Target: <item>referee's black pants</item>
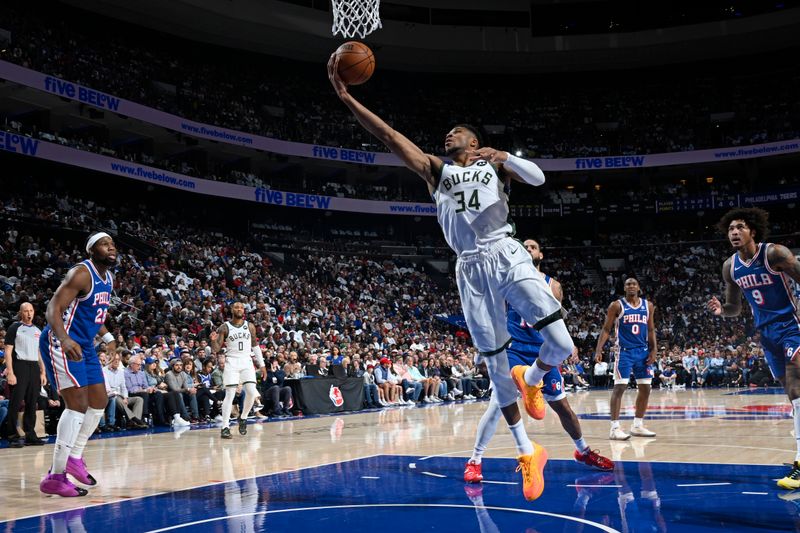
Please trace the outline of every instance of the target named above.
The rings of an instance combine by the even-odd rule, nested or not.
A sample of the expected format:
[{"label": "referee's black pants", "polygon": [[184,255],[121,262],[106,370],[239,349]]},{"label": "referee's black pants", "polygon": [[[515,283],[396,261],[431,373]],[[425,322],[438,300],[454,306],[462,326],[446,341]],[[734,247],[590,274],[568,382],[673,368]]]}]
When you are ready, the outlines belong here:
[{"label": "referee's black pants", "polygon": [[38,361],[28,361],[16,359],[13,363],[13,369],[18,383],[11,387],[11,392],[6,423],[5,433],[8,438],[16,438],[17,434],[17,426],[19,410],[24,401],[23,429],[26,436],[35,436],[35,429],[37,402],[41,387],[40,368]]}]

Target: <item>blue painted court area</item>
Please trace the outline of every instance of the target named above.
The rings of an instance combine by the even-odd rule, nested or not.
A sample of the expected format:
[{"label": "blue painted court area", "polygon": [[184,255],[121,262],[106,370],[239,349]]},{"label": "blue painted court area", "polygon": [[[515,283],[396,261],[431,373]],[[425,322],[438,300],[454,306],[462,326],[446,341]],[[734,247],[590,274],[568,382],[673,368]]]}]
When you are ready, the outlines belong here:
[{"label": "blue painted court area", "polygon": [[438,531],[469,532],[614,532],[800,531],[800,507],[791,500],[795,493],[777,490],[774,479],[783,475],[785,468],[776,466],[620,462],[614,472],[600,474],[571,461],[551,460],[546,467],[547,488],[539,501],[525,502],[521,495],[519,474],[514,474],[515,461],[508,459],[485,459],[483,485],[465,485],[461,479],[464,462],[462,458],[436,457],[426,459],[404,456],[379,456],[358,460],[86,508],[82,510],[25,519],[3,524],[2,531],[27,532],[125,531],[130,532],[158,531],[279,532],[313,531],[357,533]]}]

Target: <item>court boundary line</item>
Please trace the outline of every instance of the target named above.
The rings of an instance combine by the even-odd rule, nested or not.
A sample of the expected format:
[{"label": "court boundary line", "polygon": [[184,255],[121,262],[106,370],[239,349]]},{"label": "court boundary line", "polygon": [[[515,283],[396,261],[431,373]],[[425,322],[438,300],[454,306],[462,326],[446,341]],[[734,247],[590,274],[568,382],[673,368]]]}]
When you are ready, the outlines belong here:
[{"label": "court boundary line", "polygon": [[[4,520],[0,520],[0,524],[56,514],[73,511],[79,509],[85,509],[141,499],[175,493],[186,490],[193,490],[223,484],[230,483],[263,477],[267,477],[310,469],[357,461],[376,457],[387,456],[391,456],[391,454],[371,454],[364,456],[358,457],[341,461],[335,461],[288,470],[239,478],[231,480],[210,482],[195,486],[178,489],[171,491],[162,491],[151,494],[126,498],[115,499],[111,501],[80,506],[68,509],[64,509],[53,512],[46,512],[12,518]],[[74,498],[79,502],[83,499],[81,498]]]},{"label": "court boundary line", "polygon": [[531,509],[509,508],[493,506],[457,504],[436,504],[414,503],[405,504],[391,503],[376,503],[372,504],[350,504],[346,505],[294,508],[270,510],[219,517],[190,522],[147,531],[147,533],[162,533],[168,531],[193,527],[198,525],[232,519],[251,517],[262,515],[277,514],[293,512],[318,511],[322,510],[387,507],[389,508],[404,507],[449,508],[468,509],[473,510],[477,509],[512,512],[560,518],[570,522],[581,523],[609,533],[623,533],[618,530],[606,525],[583,518],[544,511],[539,511]]}]

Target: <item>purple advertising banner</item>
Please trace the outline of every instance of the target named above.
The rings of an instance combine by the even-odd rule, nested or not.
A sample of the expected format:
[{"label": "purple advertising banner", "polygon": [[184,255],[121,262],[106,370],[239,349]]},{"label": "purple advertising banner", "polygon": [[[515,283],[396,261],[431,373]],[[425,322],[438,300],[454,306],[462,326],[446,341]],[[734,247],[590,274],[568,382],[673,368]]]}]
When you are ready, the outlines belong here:
[{"label": "purple advertising banner", "polygon": [[[404,166],[399,158],[389,153],[365,151],[284,141],[193,121],[29,69],[0,60],[0,78],[66,98],[82,102],[88,105],[117,113],[192,136],[286,155],[381,166]],[[800,139],[787,140],[756,145],[678,152],[637,155],[547,159],[533,159],[545,171],[583,171],[653,167],[727,161],[781,155],[800,152]]]},{"label": "purple advertising banner", "polygon": [[0,150],[71,165],[185,191],[279,206],[388,215],[436,216],[436,207],[432,204],[362,200],[301,193],[280,191],[196,178],[103,155],[92,153],[10,132],[0,131]]}]

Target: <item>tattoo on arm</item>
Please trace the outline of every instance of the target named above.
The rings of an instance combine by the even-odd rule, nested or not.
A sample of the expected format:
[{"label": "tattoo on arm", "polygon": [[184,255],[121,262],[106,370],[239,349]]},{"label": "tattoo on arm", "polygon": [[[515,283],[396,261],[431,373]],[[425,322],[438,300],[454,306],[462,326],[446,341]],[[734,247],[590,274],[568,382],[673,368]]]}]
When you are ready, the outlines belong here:
[{"label": "tattoo on arm", "polygon": [[212,351],[217,352],[220,350],[222,343],[227,336],[227,332],[228,333],[226,324],[222,324],[217,331],[218,335],[217,339],[212,341]]},{"label": "tattoo on arm", "polygon": [[782,245],[774,244],[768,249],[767,258],[769,263],[773,270],[784,273],[800,284],[800,263],[792,252],[786,247]]}]

